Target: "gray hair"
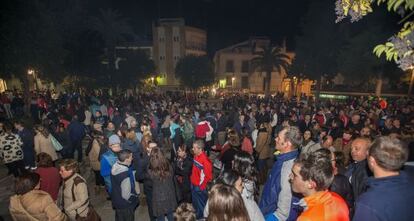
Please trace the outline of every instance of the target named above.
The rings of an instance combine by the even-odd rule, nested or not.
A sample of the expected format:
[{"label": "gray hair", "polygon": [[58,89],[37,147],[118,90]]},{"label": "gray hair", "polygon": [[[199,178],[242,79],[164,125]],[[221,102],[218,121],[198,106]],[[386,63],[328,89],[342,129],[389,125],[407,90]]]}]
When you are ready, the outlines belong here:
[{"label": "gray hair", "polygon": [[299,129],[298,127],[294,126],[287,126],[289,127],[284,127],[283,130],[286,130],[285,137],[292,145],[294,149],[297,149],[302,143],[302,134]]},{"label": "gray hair", "polygon": [[409,151],[405,143],[400,140],[395,138],[385,137],[381,137],[376,139],[369,150],[369,155],[373,157],[378,165],[382,168],[389,171],[399,171],[407,160],[409,155]]}]

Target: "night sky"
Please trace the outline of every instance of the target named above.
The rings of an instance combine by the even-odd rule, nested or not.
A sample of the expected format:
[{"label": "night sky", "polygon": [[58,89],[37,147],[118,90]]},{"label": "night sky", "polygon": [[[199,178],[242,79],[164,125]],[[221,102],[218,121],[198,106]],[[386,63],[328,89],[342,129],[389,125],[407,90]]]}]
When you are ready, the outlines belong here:
[{"label": "night sky", "polygon": [[210,55],[218,49],[223,48],[235,43],[246,40],[250,36],[269,36],[275,43],[279,43],[286,37],[288,46],[292,47],[294,37],[299,31],[299,25],[301,21],[301,17],[306,13],[309,0],[120,0],[102,0],[96,5],[103,8],[112,8],[117,10],[127,18],[138,35],[147,38],[151,36],[151,22],[158,18],[184,17],[188,25],[202,28],[208,31],[208,50]]}]

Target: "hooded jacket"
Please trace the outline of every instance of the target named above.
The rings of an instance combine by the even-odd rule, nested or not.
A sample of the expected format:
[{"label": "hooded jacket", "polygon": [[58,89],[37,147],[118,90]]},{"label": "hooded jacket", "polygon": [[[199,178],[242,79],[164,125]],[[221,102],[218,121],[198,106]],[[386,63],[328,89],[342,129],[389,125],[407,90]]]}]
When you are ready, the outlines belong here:
[{"label": "hooded jacket", "polygon": [[118,161],[113,166],[111,170],[111,178],[112,188],[111,197],[113,208],[120,209],[135,208],[138,203],[138,196],[135,190],[135,179],[133,173],[132,168],[126,165],[125,165]]}]

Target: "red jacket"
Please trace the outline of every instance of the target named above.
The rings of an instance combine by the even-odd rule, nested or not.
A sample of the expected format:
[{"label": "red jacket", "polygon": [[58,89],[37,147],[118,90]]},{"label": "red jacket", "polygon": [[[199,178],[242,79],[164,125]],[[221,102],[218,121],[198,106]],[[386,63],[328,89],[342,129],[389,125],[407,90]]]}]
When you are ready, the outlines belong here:
[{"label": "red jacket", "polygon": [[333,192],[326,191],[322,191],[314,194],[310,196],[306,197],[301,200],[301,204],[303,203],[306,205],[301,205],[306,208],[298,218],[297,221],[349,221],[349,210],[345,201],[337,194]]},{"label": "red jacket", "polygon": [[191,180],[191,184],[195,186],[199,186],[201,190],[205,190],[207,185],[207,183],[211,181],[213,176],[212,171],[212,164],[210,160],[207,155],[203,152],[199,155],[194,157],[192,171],[190,179]]},{"label": "red jacket", "polygon": [[199,123],[198,123],[195,130],[195,134],[196,138],[205,138],[208,131],[209,133],[210,129],[208,125],[207,121],[203,121]]}]

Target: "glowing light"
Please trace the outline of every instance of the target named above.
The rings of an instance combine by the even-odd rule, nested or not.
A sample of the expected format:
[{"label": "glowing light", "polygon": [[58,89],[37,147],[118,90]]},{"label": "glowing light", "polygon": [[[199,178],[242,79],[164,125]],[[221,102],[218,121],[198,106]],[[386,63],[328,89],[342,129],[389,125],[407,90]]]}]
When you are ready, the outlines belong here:
[{"label": "glowing light", "polygon": [[29,69],[27,72],[28,75],[33,75],[34,74],[34,70],[33,69]]}]

